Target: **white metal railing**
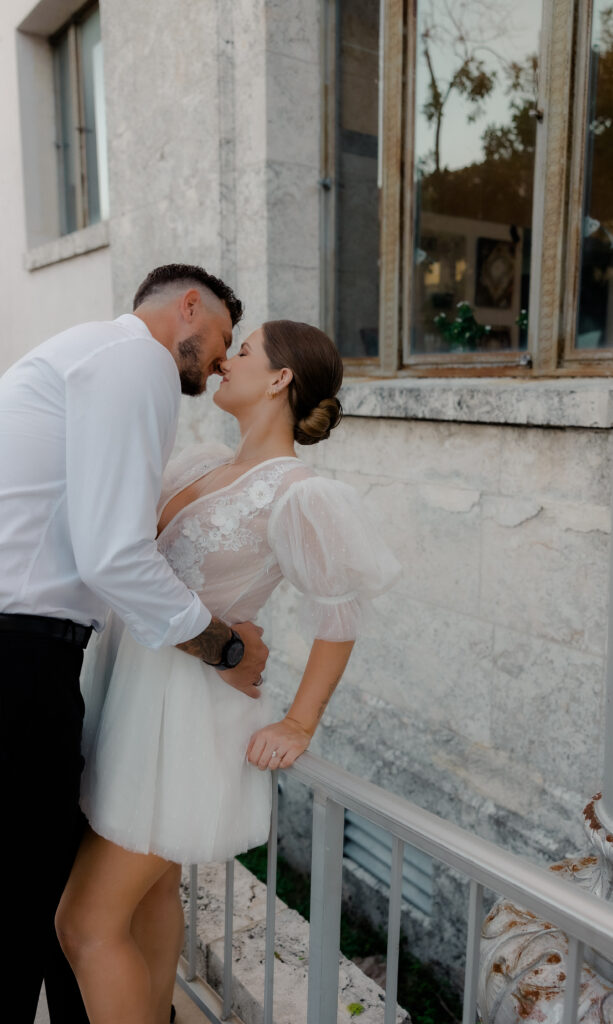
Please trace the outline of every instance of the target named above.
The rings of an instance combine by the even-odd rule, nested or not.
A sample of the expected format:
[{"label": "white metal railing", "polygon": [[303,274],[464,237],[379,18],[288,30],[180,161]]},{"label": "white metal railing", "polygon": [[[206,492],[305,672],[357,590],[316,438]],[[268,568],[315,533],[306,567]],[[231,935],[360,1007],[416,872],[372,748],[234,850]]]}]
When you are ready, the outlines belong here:
[{"label": "white metal railing", "polygon": [[[535,865],[387,791],[307,752],[287,772],[314,791],[307,1024],[336,1024],[337,1018],[344,810],[349,809],[385,829],[393,838],[388,924],[387,969],[384,1024],[392,1024],[396,1017],[403,851],[407,842],[469,878],[468,929],[462,1024],[475,1024],[484,887],[500,893],[527,907],[568,936],[567,979],[562,1024],[576,1024],[581,971],[585,945],[613,961],[613,913],[611,905]],[[233,863],[226,865],[226,906],[224,952],[223,1008],[220,1019],[205,1005],[189,983],[196,977],[196,919],[197,867],[192,865],[190,878],[189,967],[186,979],[177,979],[213,1024],[219,1024],[231,1014],[232,960]],[[274,772],[271,829],[268,850],[264,1008],[264,1024],[273,1023],[274,930],[277,846],[278,789]]]}]

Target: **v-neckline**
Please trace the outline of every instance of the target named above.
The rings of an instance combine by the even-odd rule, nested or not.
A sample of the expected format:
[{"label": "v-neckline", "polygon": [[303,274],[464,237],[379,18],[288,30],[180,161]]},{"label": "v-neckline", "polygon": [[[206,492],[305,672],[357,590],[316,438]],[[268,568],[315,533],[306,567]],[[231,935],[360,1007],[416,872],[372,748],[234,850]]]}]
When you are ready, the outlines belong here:
[{"label": "v-neckline", "polygon": [[[185,509],[203,500],[223,493],[257,469],[274,462],[283,461],[301,462],[297,456],[277,456],[260,462],[246,470],[224,487],[218,488],[199,496],[179,509],[159,532],[156,537],[156,543],[168,528]],[[221,462],[204,473],[185,484],[169,496],[161,510],[158,519],[158,523],[163,516],[165,510],[168,506],[177,496],[200,480],[204,479],[212,472],[230,463],[231,459],[226,462]]]}]

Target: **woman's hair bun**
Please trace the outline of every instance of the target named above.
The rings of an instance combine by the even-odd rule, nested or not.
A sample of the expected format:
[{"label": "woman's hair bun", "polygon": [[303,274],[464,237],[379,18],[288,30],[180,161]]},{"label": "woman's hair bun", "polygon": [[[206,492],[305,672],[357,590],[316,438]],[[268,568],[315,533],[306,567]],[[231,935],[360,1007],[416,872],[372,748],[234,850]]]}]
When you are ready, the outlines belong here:
[{"label": "woman's hair bun", "polygon": [[339,424],[342,418],[342,409],[340,401],[335,397],[330,397],[323,400],[294,426],[294,437],[297,442],[303,445],[314,444],[329,437],[331,430]]},{"label": "woman's hair bun", "polygon": [[287,367],[293,372],[287,391],[287,399],[294,423],[294,440],[303,445],[311,445],[329,437],[330,431],[341,421],[342,409],[336,395],[341,386],[343,377],[343,364],[339,352],[330,338],[318,328],[301,322],[285,320],[267,321],[262,326],[264,338],[264,347],[271,369],[277,370]]}]

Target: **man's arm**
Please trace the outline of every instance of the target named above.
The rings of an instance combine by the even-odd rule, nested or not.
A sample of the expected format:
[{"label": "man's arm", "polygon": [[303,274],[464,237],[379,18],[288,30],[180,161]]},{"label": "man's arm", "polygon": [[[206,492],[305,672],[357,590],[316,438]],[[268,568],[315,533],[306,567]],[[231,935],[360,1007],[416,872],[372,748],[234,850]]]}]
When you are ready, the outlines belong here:
[{"label": "man's arm", "polygon": [[[77,569],[82,580],[114,609],[140,643],[153,648],[175,645],[213,665],[220,663],[223,647],[231,635],[230,627],[219,619],[213,619],[196,594],[181,582],[158,550],[156,511],[165,457],[174,440],[178,399],[178,384],[170,356],[155,340],[139,338],[104,349],[75,368],[66,380],[66,467],[68,514]],[[245,653],[238,666],[223,673],[224,681],[254,697],[269,652],[261,640],[261,630],[249,623],[234,627],[245,643]]]},{"label": "man's arm", "polygon": [[83,581],[115,610],[139,642],[151,648],[174,645],[205,630],[212,617],[197,596],[180,581],[156,547],[156,509],[164,465],[174,440],[180,388],[171,355],[152,339],[134,338],[100,350],[71,370],[66,380],[66,477],[68,517],[77,570]]},{"label": "man's arm", "polygon": [[182,650],[198,658],[214,667],[220,663],[224,647],[231,638],[233,630],[239,634],[245,646],[244,654],[239,664],[234,669],[226,669],[220,674],[224,681],[254,699],[260,696],[259,686],[268,655],[268,649],[262,641],[262,629],[251,623],[240,623],[230,627],[220,619],[213,617],[208,627],[196,637],[176,645]]}]

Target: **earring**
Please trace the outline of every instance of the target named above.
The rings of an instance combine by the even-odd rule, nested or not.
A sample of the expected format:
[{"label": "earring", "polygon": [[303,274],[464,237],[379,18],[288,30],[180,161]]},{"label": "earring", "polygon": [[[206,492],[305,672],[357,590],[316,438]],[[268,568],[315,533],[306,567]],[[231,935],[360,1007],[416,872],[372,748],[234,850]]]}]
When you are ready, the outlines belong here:
[{"label": "earring", "polygon": [[274,399],[278,393],[277,389],[276,389],[271,386],[267,389],[266,394],[268,398]]}]

